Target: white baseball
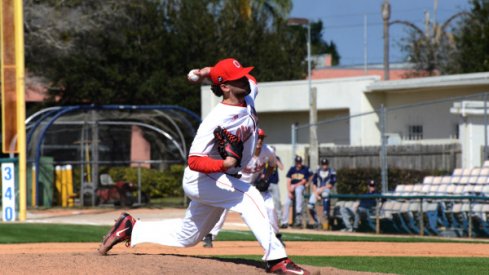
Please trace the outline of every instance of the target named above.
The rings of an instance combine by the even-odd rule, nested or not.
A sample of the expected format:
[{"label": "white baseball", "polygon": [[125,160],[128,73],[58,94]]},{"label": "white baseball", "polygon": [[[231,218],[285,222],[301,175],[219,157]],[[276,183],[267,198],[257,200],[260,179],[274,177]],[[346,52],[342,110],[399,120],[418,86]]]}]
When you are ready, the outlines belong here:
[{"label": "white baseball", "polygon": [[195,69],[192,69],[194,70],[190,70],[187,76],[188,80],[192,82],[196,82],[199,81],[200,77],[200,76],[195,73],[199,70]]}]

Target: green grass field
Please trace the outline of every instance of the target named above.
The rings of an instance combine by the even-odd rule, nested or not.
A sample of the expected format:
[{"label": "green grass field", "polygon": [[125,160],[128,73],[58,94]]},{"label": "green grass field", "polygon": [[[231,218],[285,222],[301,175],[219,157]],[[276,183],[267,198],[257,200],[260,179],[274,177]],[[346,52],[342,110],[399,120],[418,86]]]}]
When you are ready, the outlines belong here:
[{"label": "green grass field", "polygon": [[[300,264],[319,266],[332,266],[340,269],[361,271],[402,274],[489,274],[489,258],[457,258],[435,257],[327,257],[293,256],[294,261]],[[8,224],[2,223],[0,227],[0,244],[7,244],[41,242],[99,242],[104,234],[109,230],[109,226],[72,225],[60,224],[40,224],[20,223]],[[286,242],[297,241],[367,241],[376,242],[380,241],[389,242],[461,242],[457,240],[411,237],[402,238],[385,236],[336,236],[313,234],[300,234],[284,233],[283,237]],[[251,232],[243,231],[223,231],[219,236],[217,241],[254,241],[255,239]],[[243,258],[260,261],[261,255],[254,256],[230,256],[221,258]],[[472,243],[473,241],[466,241]]]}]

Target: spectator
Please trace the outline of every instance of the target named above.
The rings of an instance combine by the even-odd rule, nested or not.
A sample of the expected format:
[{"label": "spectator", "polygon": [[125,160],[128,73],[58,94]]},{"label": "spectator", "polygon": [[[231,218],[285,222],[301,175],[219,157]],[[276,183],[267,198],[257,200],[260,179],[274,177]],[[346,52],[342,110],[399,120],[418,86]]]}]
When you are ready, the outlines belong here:
[{"label": "spectator", "polygon": [[[340,209],[340,211],[345,228],[341,231],[353,232],[358,230],[358,226],[360,221],[360,219],[367,220],[370,214],[370,210],[376,206],[376,200],[373,198],[362,198],[360,202],[356,209],[350,209],[346,207],[342,206]],[[376,194],[375,186],[375,182],[371,179],[368,184],[368,192],[365,194]],[[353,227],[350,220],[354,216],[354,220]]]},{"label": "spectator", "polygon": [[272,174],[269,178],[270,186],[268,190],[272,196],[274,205],[274,208],[278,217],[282,217],[282,206],[280,198],[279,178],[278,169],[283,170],[284,168],[283,164],[280,159],[276,154],[276,150],[274,146],[270,146],[275,154],[276,160],[276,166]]},{"label": "spectator", "polygon": [[303,197],[303,193],[305,186],[308,182],[311,174],[307,166],[303,165],[302,161],[302,157],[296,155],[295,160],[295,165],[290,168],[286,176],[287,178],[287,187],[288,195],[285,202],[282,220],[281,228],[288,228],[289,209],[294,199],[295,199],[295,208],[294,219],[295,223],[292,225],[295,227],[302,228],[302,213]]},{"label": "spectator", "polygon": [[[368,221],[368,219],[372,211],[376,205],[376,199],[372,198],[365,198],[361,199],[358,207],[355,213],[353,228],[355,231],[358,230],[358,227],[360,220],[364,221]],[[374,180],[370,180],[368,186],[368,190],[367,194],[371,195],[376,194],[377,194],[376,189],[375,182]]]},{"label": "spectator", "polygon": [[[333,168],[329,166],[329,162],[327,159],[323,158],[320,163],[321,163],[321,167],[317,170],[313,177],[312,184],[312,191],[309,200],[308,206],[309,212],[315,223],[313,228],[319,228],[322,226],[323,229],[329,229],[329,220],[330,204],[329,195],[334,186],[336,182],[336,172]],[[323,209],[322,224],[321,225],[317,215],[315,206],[318,200],[322,202]]]}]

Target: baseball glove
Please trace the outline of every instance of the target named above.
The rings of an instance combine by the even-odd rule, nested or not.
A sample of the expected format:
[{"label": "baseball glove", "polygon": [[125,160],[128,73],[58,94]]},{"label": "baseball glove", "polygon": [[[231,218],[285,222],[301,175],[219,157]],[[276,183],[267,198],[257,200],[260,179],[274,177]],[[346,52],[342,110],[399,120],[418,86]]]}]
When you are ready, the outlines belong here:
[{"label": "baseball glove", "polygon": [[240,167],[242,157],[243,147],[243,143],[238,136],[233,134],[219,126],[214,130],[214,136],[216,140],[217,146],[218,151],[221,157],[224,159],[229,156],[235,158],[237,161],[236,167]]},{"label": "baseball glove", "polygon": [[261,192],[263,192],[267,191],[270,185],[270,182],[268,180],[260,178],[258,178],[255,182],[254,184],[257,189]]}]

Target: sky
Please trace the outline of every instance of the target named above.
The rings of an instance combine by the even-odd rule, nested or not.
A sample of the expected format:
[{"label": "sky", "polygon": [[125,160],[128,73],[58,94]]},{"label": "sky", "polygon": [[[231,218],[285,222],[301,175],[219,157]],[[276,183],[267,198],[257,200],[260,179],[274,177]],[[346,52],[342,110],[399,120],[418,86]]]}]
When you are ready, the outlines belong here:
[{"label": "sky", "polygon": [[[329,42],[333,40],[341,57],[339,65],[363,65],[366,59],[368,64],[383,64],[383,21],[381,13],[381,7],[384,0],[293,0],[293,8],[290,16],[307,18],[312,21],[323,20],[323,39]],[[425,11],[429,12],[430,19],[442,24],[452,15],[463,10],[469,11],[471,6],[468,0],[437,0],[438,4],[435,14],[435,0],[390,0],[391,8],[391,20],[400,20],[409,21],[424,30]],[[401,39],[408,37],[407,27],[400,24],[392,24],[390,28],[390,63],[401,62],[405,59],[406,53],[402,52],[400,47]]]}]

